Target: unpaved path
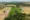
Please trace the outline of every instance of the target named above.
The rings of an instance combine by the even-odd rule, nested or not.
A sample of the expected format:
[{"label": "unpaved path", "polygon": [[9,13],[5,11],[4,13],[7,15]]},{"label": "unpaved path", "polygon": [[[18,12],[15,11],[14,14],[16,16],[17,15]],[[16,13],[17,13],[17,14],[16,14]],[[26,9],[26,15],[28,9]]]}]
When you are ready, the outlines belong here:
[{"label": "unpaved path", "polygon": [[[8,16],[8,14],[11,9],[11,7],[7,7],[3,9],[0,11],[0,20],[4,20],[4,18]],[[5,12],[6,13],[3,12],[4,10]]]}]

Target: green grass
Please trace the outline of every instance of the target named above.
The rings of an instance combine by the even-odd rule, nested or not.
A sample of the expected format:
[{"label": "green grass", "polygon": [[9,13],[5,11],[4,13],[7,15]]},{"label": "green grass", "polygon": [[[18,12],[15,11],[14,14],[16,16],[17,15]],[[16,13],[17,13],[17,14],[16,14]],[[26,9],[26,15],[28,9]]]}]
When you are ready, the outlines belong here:
[{"label": "green grass", "polygon": [[9,15],[13,15],[14,14],[16,9],[14,8],[13,7],[9,13]]},{"label": "green grass", "polygon": [[17,13],[21,13],[21,7],[20,9],[18,8],[14,8],[16,7],[12,8],[10,12],[9,11],[9,16],[10,14],[13,15],[15,14],[15,11],[19,12]]},{"label": "green grass", "polygon": [[16,11],[19,13],[21,13],[22,9],[21,11],[21,8],[16,8]]},{"label": "green grass", "polygon": [[[9,15],[6,19],[5,17],[5,20],[21,20],[25,18],[21,16],[24,14],[21,14],[21,7],[20,9],[18,8],[14,8],[16,7],[12,8],[10,12],[9,11]],[[14,12],[17,11],[17,13]],[[19,13],[20,13],[20,14],[19,15]],[[18,16],[18,17],[17,18],[17,16]],[[21,17],[21,18],[20,19],[20,17]]]}]

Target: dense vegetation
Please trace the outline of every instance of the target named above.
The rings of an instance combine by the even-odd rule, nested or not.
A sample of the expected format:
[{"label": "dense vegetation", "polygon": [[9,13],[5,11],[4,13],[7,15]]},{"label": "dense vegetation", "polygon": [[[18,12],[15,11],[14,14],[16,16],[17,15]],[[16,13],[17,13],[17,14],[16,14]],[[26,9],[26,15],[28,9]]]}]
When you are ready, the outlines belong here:
[{"label": "dense vegetation", "polygon": [[[4,5],[15,4],[16,6],[17,7],[12,7],[11,11],[9,13],[8,17],[6,19],[6,16],[4,20],[25,20],[25,18],[26,14],[24,14],[21,12],[22,10],[23,9],[19,8],[19,5],[26,6],[30,6],[30,4],[26,4],[22,2],[11,2],[7,3],[4,3]],[[1,7],[0,6],[0,8],[1,8]],[[3,6],[3,8],[4,8],[4,7]]]},{"label": "dense vegetation", "polygon": [[[16,7],[12,7],[11,12],[10,10],[9,14],[7,18],[6,19],[6,16],[4,20],[25,20],[25,18],[26,14],[24,14],[21,12],[22,10],[23,9],[19,8],[19,5],[26,6],[30,6],[30,4],[26,4],[23,2],[9,2],[7,3],[2,3],[5,4],[2,6],[1,4],[0,7],[1,9],[5,7],[3,6],[5,5],[14,4],[16,5]],[[30,17],[30,14],[29,15]]]},{"label": "dense vegetation", "polygon": [[9,15],[6,19],[6,16],[4,20],[25,20],[25,16],[26,14],[21,13],[21,7],[20,9],[16,7],[17,8],[13,7],[9,13]]}]

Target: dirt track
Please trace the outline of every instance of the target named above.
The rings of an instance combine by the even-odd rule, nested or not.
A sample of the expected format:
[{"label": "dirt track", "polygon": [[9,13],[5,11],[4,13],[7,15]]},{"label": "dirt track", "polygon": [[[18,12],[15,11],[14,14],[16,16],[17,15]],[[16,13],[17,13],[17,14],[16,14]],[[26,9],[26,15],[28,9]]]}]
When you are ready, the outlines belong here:
[{"label": "dirt track", "polygon": [[[11,7],[7,7],[3,9],[0,11],[0,20],[4,20],[4,18],[8,16],[8,14],[11,9]],[[6,13],[3,12],[4,10],[5,12]]]}]

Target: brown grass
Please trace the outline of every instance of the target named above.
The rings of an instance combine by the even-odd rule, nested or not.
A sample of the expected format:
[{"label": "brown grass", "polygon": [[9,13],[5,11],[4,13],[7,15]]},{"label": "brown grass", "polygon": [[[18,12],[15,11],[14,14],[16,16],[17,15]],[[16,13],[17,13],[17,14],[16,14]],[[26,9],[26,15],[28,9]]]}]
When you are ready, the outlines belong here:
[{"label": "brown grass", "polygon": [[23,9],[22,13],[30,14],[30,7],[23,7]]}]

